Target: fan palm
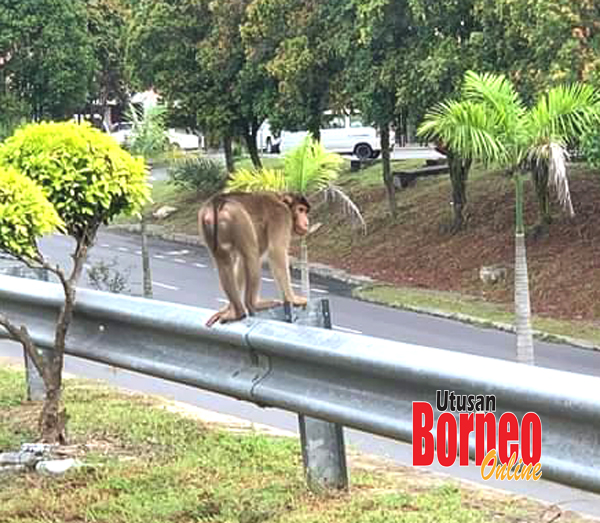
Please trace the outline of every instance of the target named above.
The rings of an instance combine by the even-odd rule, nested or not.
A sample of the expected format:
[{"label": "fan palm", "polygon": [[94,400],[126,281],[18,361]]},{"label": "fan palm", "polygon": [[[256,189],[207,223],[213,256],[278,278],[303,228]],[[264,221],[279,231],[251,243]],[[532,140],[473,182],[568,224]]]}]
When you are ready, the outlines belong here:
[{"label": "fan palm", "polygon": [[[341,202],[343,211],[359,222],[365,232],[366,224],[358,207],[344,191],[335,184],[344,161],[338,154],[326,151],[322,144],[308,135],[299,146],[288,153],[284,158],[284,170],[263,169],[250,171],[243,169],[237,170],[231,177],[227,185],[226,191],[242,191],[246,192],[263,191],[292,192],[304,195],[313,201],[320,197],[325,201],[336,201]],[[303,236],[301,240],[301,259],[302,291],[308,299],[310,294],[308,256],[306,240]]]},{"label": "fan palm", "polygon": [[[465,78],[461,102],[456,102],[469,117],[453,130],[450,123],[438,117],[438,123],[434,126],[435,119],[431,117],[422,132],[437,133],[463,159],[476,159],[506,167],[514,176],[516,202],[515,252],[515,309],[518,361],[529,363],[534,361],[523,217],[523,173],[532,172],[539,204],[541,222],[548,219],[548,193],[550,184],[556,188],[560,202],[569,213],[573,214],[567,175],[567,161],[566,144],[597,124],[600,112],[599,94],[589,86],[581,84],[555,87],[543,95],[531,110],[525,107],[511,82],[502,75],[486,74],[480,75],[469,71]],[[438,105],[437,113],[449,119],[450,111]],[[472,124],[472,129],[464,129]]]}]

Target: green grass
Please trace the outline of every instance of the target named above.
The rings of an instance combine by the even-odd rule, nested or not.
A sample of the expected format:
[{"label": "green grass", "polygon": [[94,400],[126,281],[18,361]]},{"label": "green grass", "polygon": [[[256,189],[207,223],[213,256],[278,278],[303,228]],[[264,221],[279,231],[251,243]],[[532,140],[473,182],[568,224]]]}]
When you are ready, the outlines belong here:
[{"label": "green grass", "polygon": [[[323,523],[452,522],[537,522],[542,520],[544,507],[527,501],[442,481],[411,468],[376,466],[358,456],[353,456],[352,485],[349,493],[314,495],[307,490],[303,476],[299,446],[296,438],[274,437],[249,431],[232,433],[206,426],[193,416],[167,410],[159,399],[121,392],[93,382],[68,379],[65,386],[65,400],[69,417],[69,436],[86,466],[53,479],[31,473],[12,477],[10,481],[0,481],[0,520],[4,523],[94,522],[103,523],[231,522],[250,523],[273,522]],[[20,443],[33,440],[39,407],[24,401],[23,373],[0,366],[0,451],[18,448]],[[579,521],[566,515],[564,521]]]},{"label": "green grass", "polygon": [[[446,292],[412,288],[403,288],[384,285],[358,287],[353,291],[353,295],[360,299],[390,306],[409,310],[437,312],[453,315],[457,315],[459,319],[490,326],[495,323],[514,325],[514,313],[501,305],[488,302],[476,297],[453,292]],[[600,329],[590,322],[561,320],[532,316],[532,327],[539,332],[538,337],[548,339],[567,337],[591,343],[600,347]]]}]

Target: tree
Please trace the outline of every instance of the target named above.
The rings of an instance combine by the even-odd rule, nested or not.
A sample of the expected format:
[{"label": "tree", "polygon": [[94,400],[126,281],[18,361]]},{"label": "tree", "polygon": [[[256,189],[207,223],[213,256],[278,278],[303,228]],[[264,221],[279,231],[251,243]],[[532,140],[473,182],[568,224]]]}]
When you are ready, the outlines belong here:
[{"label": "tree", "polygon": [[[234,173],[227,185],[226,190],[251,192],[258,191],[292,192],[304,195],[314,200],[321,195],[325,196],[326,201],[337,200],[341,202],[344,211],[360,222],[366,233],[366,224],[357,206],[339,186],[335,185],[343,160],[339,155],[326,151],[320,142],[314,140],[311,136],[307,136],[299,146],[287,153],[284,159],[284,167],[282,171],[266,169],[252,171],[241,169]],[[308,300],[310,295],[308,253],[305,236],[301,240],[301,257],[302,291]]]},{"label": "tree", "polygon": [[[523,172],[534,172],[534,177],[541,176],[556,187],[560,203],[573,215],[568,182],[565,145],[574,135],[598,122],[600,111],[600,99],[598,93],[589,86],[580,83],[552,88],[540,97],[533,108],[527,109],[512,83],[505,76],[489,74],[479,75],[469,71],[465,77],[462,102],[471,104],[468,114],[479,115],[475,128],[469,128],[468,123],[456,129],[455,133],[448,132],[449,146],[459,154],[466,152],[469,157],[501,165],[514,175],[515,183],[516,215],[515,240],[515,310],[517,341],[517,360],[527,363],[533,363],[534,356],[530,316],[530,305],[523,217]],[[444,104],[437,108],[439,113],[444,113]]]},{"label": "tree", "polygon": [[[86,124],[72,122],[31,124],[20,129],[0,146],[0,169],[7,183],[0,184],[0,247],[30,266],[45,268],[57,277],[62,287],[65,299],[57,318],[53,348],[47,360],[39,356],[25,326],[17,326],[4,316],[0,316],[0,324],[6,328],[14,339],[21,343],[42,377],[46,390],[46,397],[40,418],[41,438],[47,442],[64,442],[66,438],[66,413],[61,401],[62,374],[66,336],[73,318],[77,287],[89,248],[93,245],[99,227],[110,222],[116,215],[134,213],[150,197],[143,160],[132,157],[110,137]],[[39,236],[58,228],[75,240],[72,265],[69,271],[48,262],[39,250],[37,243]],[[16,171],[18,175],[10,174],[10,169]],[[40,190],[46,199],[40,198]]]},{"label": "tree", "polygon": [[503,71],[508,75],[527,104],[531,104],[540,95],[553,86],[579,81],[597,84],[600,72],[599,34],[594,25],[600,16],[600,7],[597,2],[587,0],[576,2],[553,0],[531,0],[524,2],[509,0],[476,0],[476,12],[481,28],[473,40],[477,50],[478,64],[481,69],[489,71]]},{"label": "tree", "polygon": [[92,45],[87,30],[87,18],[84,1],[80,0],[25,0],[17,2],[10,0],[0,0],[0,97],[9,95],[24,105],[29,115],[38,120],[45,117],[58,119],[70,116],[85,104],[88,93],[94,65]]},{"label": "tree", "polygon": [[386,189],[390,214],[395,218],[397,214],[395,189],[390,162],[390,128],[398,119],[399,100],[397,96],[399,71],[397,56],[401,53],[411,30],[409,5],[403,1],[389,1],[375,3],[368,1],[356,2],[356,21],[353,37],[357,45],[347,53],[347,65],[344,72],[344,88],[350,101],[346,105],[351,105],[360,110],[363,120],[371,123],[380,130],[383,170],[383,181]]},{"label": "tree", "polygon": [[245,22],[249,0],[238,0],[231,2],[210,2],[206,0],[187,0],[180,2],[161,0],[157,2],[145,2],[135,17],[129,45],[130,62],[137,68],[136,75],[141,85],[155,87],[165,99],[172,115],[186,113],[195,126],[212,132],[223,138],[228,171],[233,173],[232,139],[236,136],[243,136],[255,167],[261,167],[256,144],[256,134],[268,111],[276,86],[262,65],[246,60],[239,27]]},{"label": "tree", "polygon": [[129,12],[123,0],[86,0],[88,24],[88,30],[94,55],[95,63],[90,94],[88,98],[91,106],[97,105],[102,115],[105,124],[109,129],[112,123],[109,103],[110,100],[125,101],[128,85],[125,63],[125,49]]},{"label": "tree", "polygon": [[[129,119],[132,125],[131,135],[128,144],[128,148],[132,154],[143,157],[146,162],[150,163],[167,150],[169,146],[164,118],[166,109],[160,105],[136,107],[131,104],[129,114]],[[144,297],[149,298],[153,297],[152,283],[149,252],[147,238],[145,213],[142,211],[140,221],[141,248],[142,256],[143,286]]]},{"label": "tree", "polygon": [[248,7],[247,20],[242,29],[243,40],[251,65],[261,64],[276,82],[277,95],[268,114],[272,128],[294,130],[307,129],[318,141],[324,110],[334,109],[330,95],[332,85],[338,81],[344,68],[346,52],[350,44],[347,37],[340,38],[344,33],[344,29],[350,30],[352,21],[352,5],[331,0],[315,0],[308,2],[297,2],[293,0],[253,0]]},{"label": "tree", "polygon": [[438,104],[426,114],[425,118],[418,131],[419,136],[437,143],[438,149],[444,153],[448,159],[451,184],[454,219],[452,227],[453,233],[461,230],[464,224],[464,210],[467,203],[466,184],[469,172],[474,158],[486,159],[498,157],[499,147],[491,133],[494,126],[493,115],[482,106],[467,100],[461,101],[451,100]]}]

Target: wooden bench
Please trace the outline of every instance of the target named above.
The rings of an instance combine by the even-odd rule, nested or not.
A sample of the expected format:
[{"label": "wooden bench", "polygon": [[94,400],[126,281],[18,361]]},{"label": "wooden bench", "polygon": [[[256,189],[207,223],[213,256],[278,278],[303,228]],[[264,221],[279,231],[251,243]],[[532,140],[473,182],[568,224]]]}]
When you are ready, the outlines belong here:
[{"label": "wooden bench", "polygon": [[447,164],[443,164],[439,165],[428,165],[420,168],[393,172],[394,186],[401,188],[405,188],[417,178],[427,176],[434,176],[447,173],[449,172],[449,168]]}]

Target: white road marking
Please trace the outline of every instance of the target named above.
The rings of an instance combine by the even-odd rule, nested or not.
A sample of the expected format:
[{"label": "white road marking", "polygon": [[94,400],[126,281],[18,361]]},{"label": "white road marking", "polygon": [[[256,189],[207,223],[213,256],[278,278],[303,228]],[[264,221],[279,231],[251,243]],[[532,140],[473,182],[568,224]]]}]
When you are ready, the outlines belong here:
[{"label": "white road marking", "polygon": [[178,255],[182,255],[189,254],[189,252],[191,251],[183,249],[185,250],[178,250],[170,251],[164,254],[171,256]]},{"label": "white road marking", "polygon": [[142,251],[138,250],[136,250],[135,253],[137,255],[141,255],[142,253]]},{"label": "white road marking", "polygon": [[153,285],[169,290],[177,291],[179,288],[175,286],[170,285],[154,281],[153,280]]},{"label": "white road marking", "polygon": [[100,244],[101,247],[106,248],[110,248],[110,244],[102,243],[104,244]]},{"label": "white road marking", "polygon": [[122,252],[129,252],[129,249],[124,247],[118,247],[118,250]]},{"label": "white road marking", "polygon": [[336,325],[332,325],[332,328],[335,330],[358,334],[362,334],[362,331],[344,327]]},{"label": "white road marking", "polygon": [[153,257],[156,259],[161,259],[159,260],[165,259],[165,256],[161,255],[154,255]]},{"label": "white road marking", "polygon": [[292,288],[293,287],[300,288],[301,286],[301,284],[295,283],[291,283]]},{"label": "white road marking", "polygon": [[274,282],[274,279],[269,278],[265,277],[261,277],[262,281],[270,283]]},{"label": "white road marking", "polygon": [[175,262],[184,264],[187,263],[185,260],[178,258],[177,258],[173,260],[175,261]]},{"label": "white road marking", "polygon": [[206,268],[207,266],[207,265],[200,263],[195,263],[193,264],[195,267],[202,268]]},{"label": "white road marking", "polygon": [[323,294],[327,294],[328,292],[328,291],[320,289],[315,288],[311,288],[311,292],[319,293]]}]

